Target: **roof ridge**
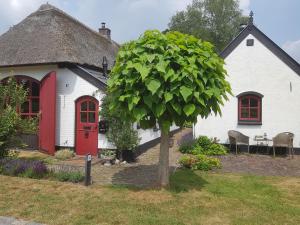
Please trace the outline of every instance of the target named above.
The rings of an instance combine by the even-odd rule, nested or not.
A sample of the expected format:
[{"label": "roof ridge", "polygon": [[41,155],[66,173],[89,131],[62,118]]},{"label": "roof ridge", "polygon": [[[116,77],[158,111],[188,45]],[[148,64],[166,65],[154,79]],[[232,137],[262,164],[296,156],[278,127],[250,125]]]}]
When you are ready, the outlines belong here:
[{"label": "roof ridge", "polygon": [[223,58],[225,59],[249,34],[251,34],[255,37],[267,48],[282,61],[286,64],[300,76],[300,64],[292,57],[278,45],[271,39],[258,28],[253,24],[248,24],[233,40],[229,43],[219,55]]},{"label": "roof ridge", "polygon": [[115,45],[120,46],[118,43],[113,40],[110,40],[106,38],[106,37],[102,35],[98,32],[81,22],[77,19],[74,17],[70,15],[64,11],[48,3],[46,4],[42,4],[38,10],[34,12],[30,15],[29,16],[33,15],[34,14],[45,13],[43,12],[52,11],[57,12],[69,19],[73,21],[86,29],[92,33],[100,37],[107,42],[110,43],[117,44]]}]

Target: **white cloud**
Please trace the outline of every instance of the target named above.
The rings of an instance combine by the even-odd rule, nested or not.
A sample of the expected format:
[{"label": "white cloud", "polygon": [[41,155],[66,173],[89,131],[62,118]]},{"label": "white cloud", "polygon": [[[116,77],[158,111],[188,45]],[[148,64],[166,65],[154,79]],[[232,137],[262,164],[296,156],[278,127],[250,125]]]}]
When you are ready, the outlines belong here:
[{"label": "white cloud", "polygon": [[283,45],[283,49],[289,54],[297,61],[300,63],[300,40],[295,40],[297,41],[289,41],[284,44]]},{"label": "white cloud", "polygon": [[241,9],[242,9],[244,15],[249,15],[250,11],[250,0],[239,0],[239,4]]}]

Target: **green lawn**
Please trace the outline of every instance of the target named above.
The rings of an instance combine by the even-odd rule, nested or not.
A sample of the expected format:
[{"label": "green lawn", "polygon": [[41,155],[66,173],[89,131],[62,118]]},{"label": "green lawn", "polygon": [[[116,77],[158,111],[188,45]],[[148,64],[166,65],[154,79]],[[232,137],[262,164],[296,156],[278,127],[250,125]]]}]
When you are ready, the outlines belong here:
[{"label": "green lawn", "polygon": [[287,224],[300,224],[300,178],[263,177],[193,172],[186,170],[181,170],[171,177],[171,187],[167,190],[143,190],[121,186],[109,187],[94,186],[87,188],[80,185],[76,185],[44,180],[37,180],[0,176],[0,216],[10,216],[50,224],[140,224],[144,225],[151,224],[173,225],[180,224],[247,224],[251,225],[258,224],[276,224],[280,225]]}]

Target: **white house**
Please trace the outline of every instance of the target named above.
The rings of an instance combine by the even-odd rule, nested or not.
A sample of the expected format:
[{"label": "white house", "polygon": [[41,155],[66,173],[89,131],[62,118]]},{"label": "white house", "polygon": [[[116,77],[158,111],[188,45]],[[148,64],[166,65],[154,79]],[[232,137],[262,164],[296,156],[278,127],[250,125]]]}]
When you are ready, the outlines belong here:
[{"label": "white house", "polygon": [[[20,112],[23,118],[34,117],[40,114],[39,131],[39,148],[52,155],[57,148],[66,147],[74,148],[77,154],[83,155],[89,152],[96,156],[98,149],[113,148],[107,140],[104,134],[99,133],[99,120],[98,113],[102,98],[105,94],[107,74],[114,62],[119,46],[110,36],[110,31],[103,23],[98,33],[77,20],[49,4],[45,4],[18,24],[12,27],[0,37],[0,80],[4,80],[11,76],[15,76],[18,82],[24,83],[29,90],[28,100],[21,108]],[[138,129],[141,140],[140,145],[148,145],[152,141],[160,137],[160,131]]]},{"label": "white house", "polygon": [[294,147],[299,148],[300,144],[300,65],[253,24],[253,13],[248,24],[239,34],[224,50],[221,54],[225,61],[225,65],[228,75],[227,79],[231,85],[233,94],[221,109],[222,113],[222,117],[213,115],[205,119],[198,118],[198,122],[195,124],[194,131],[195,136],[205,135],[211,137],[217,137],[221,143],[229,143],[227,132],[230,130],[237,130],[250,137],[250,144],[255,145],[254,138],[257,135],[262,135],[266,134],[270,139],[279,133],[288,131],[295,134],[294,143]]}]

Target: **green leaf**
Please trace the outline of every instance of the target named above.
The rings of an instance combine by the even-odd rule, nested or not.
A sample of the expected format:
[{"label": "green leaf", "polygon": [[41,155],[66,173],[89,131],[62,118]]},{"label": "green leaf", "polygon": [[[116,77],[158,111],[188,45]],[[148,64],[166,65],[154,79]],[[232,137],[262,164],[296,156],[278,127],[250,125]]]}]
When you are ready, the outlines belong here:
[{"label": "green leaf", "polygon": [[158,118],[159,117],[165,112],[166,108],[165,104],[157,104],[155,107],[155,116]]},{"label": "green leaf", "polygon": [[143,65],[139,63],[135,63],[134,66],[134,68],[138,71],[142,78],[143,81],[147,76],[148,76],[150,72],[150,68],[148,68],[144,65],[143,67]]},{"label": "green leaf", "polygon": [[153,54],[151,55],[147,55],[147,61],[150,63],[152,63],[156,56],[157,55]]},{"label": "green leaf", "polygon": [[166,69],[168,65],[168,62],[164,61],[160,61],[156,66],[156,68],[159,72],[166,73]]},{"label": "green leaf", "polygon": [[194,112],[196,108],[194,104],[189,104],[185,106],[183,110],[186,115],[189,116],[194,113]]},{"label": "green leaf", "polygon": [[152,80],[148,80],[146,83],[147,88],[150,92],[151,90],[152,95],[154,95],[160,87],[161,85],[160,81],[156,79],[150,79]]},{"label": "green leaf", "polygon": [[133,109],[133,114],[136,120],[139,121],[145,116],[146,116],[147,112],[144,108],[141,108],[137,107]]},{"label": "green leaf", "polygon": [[182,113],[182,111],[181,107],[178,103],[172,102],[171,103],[171,104],[173,108],[177,113],[179,115],[183,114]]},{"label": "green leaf", "polygon": [[167,81],[168,79],[169,78],[173,76],[174,76],[175,73],[173,69],[169,69],[167,72],[167,73],[164,74],[164,80]]},{"label": "green leaf", "polygon": [[186,103],[188,98],[188,97],[192,95],[193,91],[193,89],[185,86],[181,86],[180,88],[180,92],[185,101]]},{"label": "green leaf", "polygon": [[152,107],[152,96],[144,96],[143,99],[146,105],[151,109]]},{"label": "green leaf", "polygon": [[173,94],[166,92],[165,94],[164,92],[164,97],[166,102],[168,102],[172,100],[173,98]]}]

